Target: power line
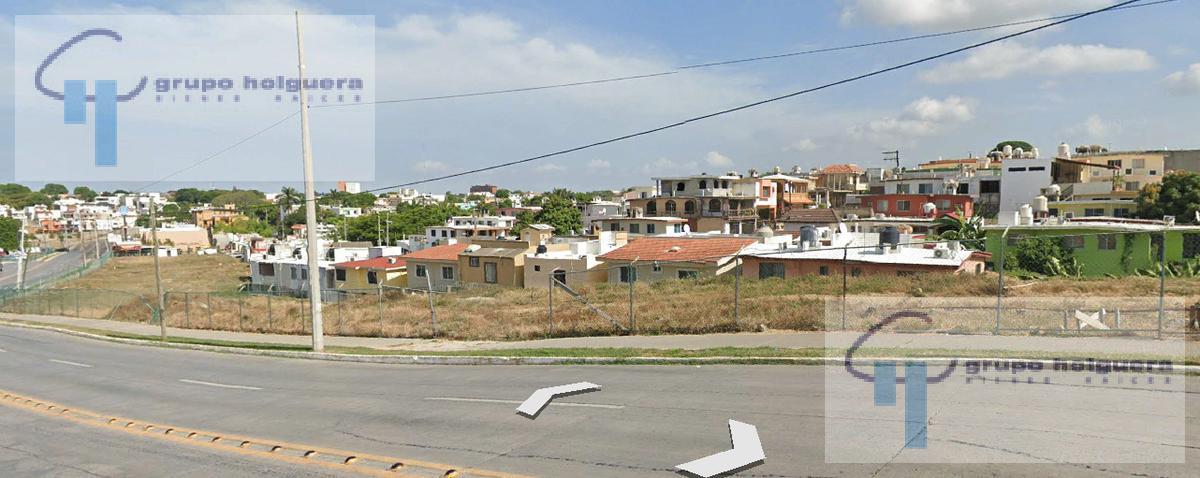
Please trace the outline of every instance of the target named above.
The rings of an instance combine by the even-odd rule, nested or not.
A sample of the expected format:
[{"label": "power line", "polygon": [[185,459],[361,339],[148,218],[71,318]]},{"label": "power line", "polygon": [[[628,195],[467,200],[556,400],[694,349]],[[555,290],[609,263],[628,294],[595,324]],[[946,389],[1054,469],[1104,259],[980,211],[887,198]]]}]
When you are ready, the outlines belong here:
[{"label": "power line", "polygon": [[434,182],[512,166],[589,149],[686,125],[691,123],[748,109],[872,77],[939,59],[1038,31],[1139,2],[1140,0],[1128,0],[1111,6],[1083,13],[1042,25],[907,62],[818,86],[725,109],[645,130],[574,147],[526,158],[415,181],[379,188],[369,189],[363,192],[373,192]]},{"label": "power line", "polygon": [[[679,66],[672,70],[653,73],[544,85],[463,93],[382,100],[354,103],[319,105],[314,105],[313,108],[330,108],[371,105],[419,102],[487,96],[554,89],[660,77],[677,74],[688,70],[809,55],[893,44],[962,34],[1058,20],[1075,17],[1087,12],[1081,12],[984,26],[875,41],[768,55]],[[1135,5],[1128,5],[1112,9],[1112,11],[1145,7],[1174,2],[1179,0],[1156,0],[1156,1]]]},{"label": "power line", "polygon": [[[309,106],[312,108],[356,106],[379,104],[417,102],[495,95],[589,85],[667,76],[677,74],[685,70],[814,54],[869,47],[987,30],[1071,18],[1089,13],[1081,13],[1004,23],[986,26],[862,43],[770,55],[680,66],[671,71],[538,86],[411,98],[357,103]],[[280,120],[188,166],[145,185],[137,190],[141,192],[154,185],[158,184],[209,161],[274,128],[298,114],[294,112]],[[1144,7],[1174,2],[1179,0],[1158,0],[1138,5],[1124,4],[1111,8],[1112,11]]]}]

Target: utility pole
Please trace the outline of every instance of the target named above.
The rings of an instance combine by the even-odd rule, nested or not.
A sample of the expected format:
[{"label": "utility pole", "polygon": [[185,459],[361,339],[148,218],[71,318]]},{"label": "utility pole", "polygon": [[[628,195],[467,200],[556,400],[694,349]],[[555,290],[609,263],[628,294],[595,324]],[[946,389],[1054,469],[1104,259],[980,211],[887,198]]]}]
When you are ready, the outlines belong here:
[{"label": "utility pole", "polygon": [[324,348],[323,325],[321,310],[321,273],[318,260],[319,255],[315,190],[310,138],[307,93],[304,87],[304,73],[305,67],[300,17],[299,10],[295,11],[297,43],[301,130],[301,134],[305,187],[305,197],[308,275],[312,326],[312,347],[314,352],[322,352]]},{"label": "utility pole", "polygon": [[18,269],[17,270],[16,285],[18,290],[24,290],[24,283],[26,266],[25,237],[26,233],[24,220],[22,220],[18,247],[19,251],[17,265]]},{"label": "utility pole", "polygon": [[162,290],[159,251],[158,247],[156,202],[152,196],[149,202],[149,222],[151,229],[152,250],[155,274],[155,280],[156,300],[160,330],[160,341],[165,342],[167,336],[164,311],[165,309],[164,298]]},{"label": "utility pole", "polygon": [[81,221],[78,207],[77,205],[75,212],[75,223],[79,236],[79,248],[83,263],[83,267],[86,269],[88,267],[89,263],[86,251],[84,233],[84,229]]}]

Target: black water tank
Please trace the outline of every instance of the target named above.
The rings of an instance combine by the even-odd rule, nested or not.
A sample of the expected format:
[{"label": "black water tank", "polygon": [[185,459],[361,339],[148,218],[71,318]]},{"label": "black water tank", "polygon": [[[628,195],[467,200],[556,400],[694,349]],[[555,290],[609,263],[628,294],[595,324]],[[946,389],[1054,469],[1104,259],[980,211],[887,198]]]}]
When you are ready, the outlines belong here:
[{"label": "black water tank", "polygon": [[539,244],[536,249],[536,254],[539,255],[546,254],[548,249],[546,245],[544,244]]},{"label": "black water tank", "polygon": [[809,244],[815,243],[819,239],[819,235],[816,228],[813,226],[806,226],[801,227],[800,234],[800,238],[802,243]]},{"label": "black water tank", "polygon": [[900,234],[898,229],[893,226],[886,226],[880,233],[880,244],[888,244],[894,246],[898,245],[900,241]]}]

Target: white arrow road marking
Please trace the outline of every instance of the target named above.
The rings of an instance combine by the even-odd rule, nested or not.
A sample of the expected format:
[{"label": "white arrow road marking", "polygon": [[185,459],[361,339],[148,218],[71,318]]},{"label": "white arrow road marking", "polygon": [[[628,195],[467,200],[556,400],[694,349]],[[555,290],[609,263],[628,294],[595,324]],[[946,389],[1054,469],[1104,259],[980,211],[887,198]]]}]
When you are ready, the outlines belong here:
[{"label": "white arrow road marking", "polygon": [[1081,311],[1077,310],[1075,312],[1075,317],[1081,322],[1084,327],[1089,326],[1103,330],[1109,330],[1109,327],[1101,322],[1099,312],[1089,315]]},{"label": "white arrow road marking", "polygon": [[85,368],[91,368],[92,365],[75,362],[61,360],[53,359],[47,359],[51,362],[53,362],[68,365]]},{"label": "white arrow road marking", "polygon": [[675,468],[700,477],[707,478],[754,465],[766,458],[755,426],[729,419],[729,426],[732,445],[732,449],[679,465]]},{"label": "white arrow road marking", "polygon": [[6,353],[7,351],[3,349],[0,349],[0,353]]},{"label": "white arrow road marking", "polygon": [[223,388],[249,390],[262,390],[262,388],[249,386],[237,385],[232,385],[209,382],[186,379],[179,379],[180,382],[192,384]]},{"label": "white arrow road marking", "polygon": [[[450,397],[427,397],[423,400],[438,401],[467,402],[486,403],[519,404],[523,403],[522,401],[514,400],[490,399],[476,398]],[[584,407],[610,409],[624,409],[625,405],[598,404],[588,403],[551,403],[548,405],[566,407]]]},{"label": "white arrow road marking", "polygon": [[517,413],[525,416],[531,419],[535,419],[551,400],[560,396],[568,395],[572,395],[589,392],[599,391],[601,387],[596,384],[588,382],[580,382],[576,383],[538,389],[517,408]]}]

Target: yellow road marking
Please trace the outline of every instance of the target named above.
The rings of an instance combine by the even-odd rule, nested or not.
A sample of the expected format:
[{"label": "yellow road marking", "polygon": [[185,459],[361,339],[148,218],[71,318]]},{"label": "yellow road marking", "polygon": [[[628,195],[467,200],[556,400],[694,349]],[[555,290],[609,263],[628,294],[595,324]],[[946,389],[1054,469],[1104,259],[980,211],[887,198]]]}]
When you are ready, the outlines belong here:
[{"label": "yellow road marking", "polygon": [[523,475],[469,468],[461,468],[444,464],[323,448],[272,440],[245,437],[220,433],[148,423],[61,405],[0,390],[0,404],[78,423],[186,445],[306,466],[318,466],[338,471],[393,478],[419,478],[403,472],[412,471],[428,477],[430,472],[445,478],[531,478]]}]

